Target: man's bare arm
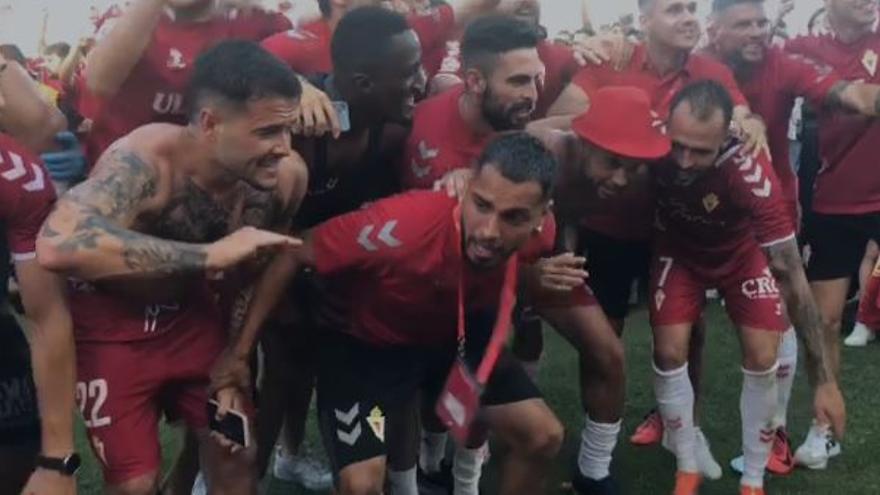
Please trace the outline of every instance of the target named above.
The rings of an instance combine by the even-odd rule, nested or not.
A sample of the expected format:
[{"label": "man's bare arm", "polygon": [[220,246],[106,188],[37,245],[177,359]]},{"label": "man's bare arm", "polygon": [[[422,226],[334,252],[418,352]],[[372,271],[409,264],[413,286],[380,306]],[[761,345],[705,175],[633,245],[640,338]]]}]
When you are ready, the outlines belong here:
[{"label": "man's bare arm", "polygon": [[589,109],[590,103],[588,95],[576,84],[570,83],[551,106],[547,114],[548,117],[572,116],[581,114]]},{"label": "man's bare arm", "polygon": [[832,107],[842,108],[854,111],[870,117],[875,117],[880,116],[880,85],[842,81],[833,86],[827,97],[826,104]]},{"label": "man's bare arm", "polygon": [[806,348],[807,366],[811,381],[815,387],[836,380],[830,353],[826,346],[821,317],[804,272],[803,263],[797,248],[796,241],[793,239],[765,248],[765,252],[770,263],[770,268],[780,287],[792,323],[797,330]]},{"label": "man's bare arm", "polygon": [[136,0],[115,23],[109,33],[97,43],[88,55],[85,73],[87,87],[95,94],[105,98],[114,96],[134,69],[149,44],[154,30],[160,19],[167,0]]},{"label": "man's bare arm", "polygon": [[67,125],[66,119],[58,109],[44,98],[37,85],[17,62],[5,60],[0,54],[0,67],[6,66],[0,73],[0,128],[34,153],[42,153],[51,149],[55,144],[55,135],[65,129]]}]

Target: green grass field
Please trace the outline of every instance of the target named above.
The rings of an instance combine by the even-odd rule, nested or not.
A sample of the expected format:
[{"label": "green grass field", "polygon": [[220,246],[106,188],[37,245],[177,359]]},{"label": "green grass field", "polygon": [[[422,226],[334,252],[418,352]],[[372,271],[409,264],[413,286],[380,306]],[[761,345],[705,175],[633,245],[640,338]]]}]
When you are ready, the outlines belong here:
[{"label": "green grass field", "polygon": [[[843,454],[834,460],[826,472],[810,472],[800,469],[787,478],[771,478],[766,485],[768,493],[778,495],[812,494],[857,495],[880,495],[880,395],[876,386],[880,365],[880,346],[874,345],[864,349],[844,350],[843,388],[847,399],[849,418],[847,436],[843,443]],[[626,439],[653,403],[650,361],[651,349],[649,329],[644,311],[638,311],[632,317],[625,337],[627,353],[628,385],[624,431],[617,449],[612,470],[620,481],[625,494],[666,494],[671,490],[674,467],[674,457],[659,447],[633,448]],[[702,425],[712,444],[713,453],[724,467],[738,451],[740,442],[739,397],[741,378],[738,343],[732,327],[721,307],[713,306],[707,312],[708,333],[703,386]],[[564,450],[555,466],[547,493],[563,493],[562,484],[567,479],[578,444],[583,418],[579,403],[576,353],[560,338],[549,330],[540,384],[550,405],[566,426],[567,432]],[[801,443],[809,424],[811,412],[811,399],[801,365],[789,415],[789,421],[794,447]],[[101,477],[89,452],[80,479],[80,493],[88,495],[101,493]],[[728,470],[720,481],[706,483],[701,494],[737,494],[738,477]],[[272,495],[305,493],[292,486],[276,480],[267,480],[267,493]],[[169,458],[181,446],[177,433],[166,429],[162,438]],[[484,474],[484,493],[495,493],[493,480],[497,478],[497,464],[492,462]],[[80,430],[78,438],[81,453],[90,451]],[[317,434],[311,433],[311,442],[316,442]]]}]

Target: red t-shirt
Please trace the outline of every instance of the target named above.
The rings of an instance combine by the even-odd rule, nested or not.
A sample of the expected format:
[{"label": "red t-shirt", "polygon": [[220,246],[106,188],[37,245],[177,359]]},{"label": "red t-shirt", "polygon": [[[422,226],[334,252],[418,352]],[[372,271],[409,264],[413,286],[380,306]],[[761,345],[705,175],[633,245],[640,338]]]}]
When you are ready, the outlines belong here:
[{"label": "red t-shirt", "polygon": [[[460,251],[461,238],[453,215],[457,202],[444,193],[413,191],[374,202],[364,209],[332,219],[313,230],[315,271],[328,281],[329,297],[346,300],[343,331],[376,346],[439,346],[456,342],[459,278],[464,277],[466,311],[496,308],[504,277],[504,266],[488,271],[476,271],[463,261]],[[334,293],[337,287],[342,293]]]},{"label": "red t-shirt", "polygon": [[324,20],[319,20],[304,26],[281,33],[277,33],[263,40],[262,45],[265,49],[279,58],[294,70],[302,74],[309,74],[328,73],[332,72],[331,48],[330,50],[332,35],[329,24]]},{"label": "red t-shirt", "polygon": [[712,278],[734,271],[742,256],[754,249],[794,238],[794,228],[786,212],[781,189],[770,162],[765,153],[754,159],[743,152],[739,143],[732,143],[723,150],[713,169],[692,181],[683,181],[678,178],[678,167],[669,161],[656,165],[653,170],[657,201],[656,236],[658,243],[676,253],[676,258],[689,265],[697,273]]},{"label": "red t-shirt", "polygon": [[[331,50],[332,32],[327,21],[322,19],[302,27],[273,35],[262,42],[263,47],[281,59],[296,71],[307,75],[332,72],[332,63]],[[422,63],[428,73],[433,74],[439,68],[445,43],[454,29],[454,11],[449,5],[443,5],[423,14],[412,14],[407,17],[408,23],[419,39],[422,49]],[[441,54],[437,60],[438,49]]]},{"label": "red t-shirt", "polygon": [[[877,154],[880,141],[880,126],[876,119],[829,109],[821,109],[819,130],[822,166],[816,179],[813,210],[826,214],[860,214],[880,211],[880,174],[877,169]],[[832,35],[800,37],[787,43],[786,50],[814,59],[831,67],[842,79],[880,84],[880,33],[873,33],[855,42],[847,45]]]},{"label": "red t-shirt", "polygon": [[36,258],[36,239],[43,223],[51,211],[56,198],[54,189],[46,170],[39,158],[5,134],[0,133],[0,221],[4,227],[8,247],[14,261],[26,261]]},{"label": "red t-shirt", "polygon": [[464,90],[463,84],[455,88],[430,98],[418,104],[415,110],[411,129],[400,165],[401,183],[405,189],[419,188],[424,189],[431,189],[434,183],[453,170],[471,167],[476,161],[493,134],[478,135],[474,133],[461,117],[458,101]]},{"label": "red t-shirt", "polygon": [[205,22],[175,22],[166,16],[161,19],[144,54],[115,96],[102,104],[86,143],[86,149],[90,162],[93,166],[103,151],[115,141],[140,126],[154,122],[165,122],[184,124],[186,120],[183,96],[197,56],[209,46],[226,39],[241,39],[259,41],[272,34],[290,28],[290,22],[283,15],[258,12],[252,15],[219,17]]},{"label": "red t-shirt", "polygon": [[[600,66],[586,66],[577,73],[572,81],[590,97],[601,88],[607,86],[630,86],[642,89],[650,96],[653,108],[660,119],[666,120],[674,96],[689,83],[696,80],[709,79],[719,82],[730,92],[736,105],[747,105],[747,101],[740,91],[732,74],[727,67],[707,56],[695,53],[690,55],[681,69],[664,76],[659,75],[650,63],[645,45],[640,43],[635,49],[629,64],[624,70],[619,71],[607,64]],[[586,227],[614,238],[628,240],[645,240],[650,238],[653,202],[646,188],[640,191],[631,189],[624,194],[607,202],[605,208],[589,215],[583,222]]]},{"label": "red t-shirt", "polygon": [[828,66],[824,66],[801,56],[787,53],[778,48],[774,47],[768,50],[765,60],[757,66],[748,79],[739,83],[752,111],[761,116],[767,127],[768,138],[775,171],[781,184],[784,201],[797,204],[798,198],[797,176],[791,166],[788,133],[792,109],[796,98],[804,97],[816,108],[822,108],[831,89],[840,79]]},{"label": "red t-shirt", "polygon": [[[534,121],[545,117],[550,107],[557,99],[580,67],[574,57],[572,50],[564,45],[556,44],[546,41],[542,41],[537,48],[539,56],[545,66],[546,74],[544,82],[539,92],[539,96],[533,116]],[[446,47],[446,53],[439,71],[442,74],[448,74],[459,78],[463,78],[460,46],[460,42],[449,42]]]}]

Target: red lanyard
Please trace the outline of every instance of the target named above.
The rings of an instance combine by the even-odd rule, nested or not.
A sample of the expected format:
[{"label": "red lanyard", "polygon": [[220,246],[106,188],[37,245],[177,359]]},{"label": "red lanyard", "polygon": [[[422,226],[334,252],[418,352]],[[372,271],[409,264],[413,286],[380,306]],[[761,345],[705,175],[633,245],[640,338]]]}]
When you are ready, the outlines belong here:
[{"label": "red lanyard", "polygon": [[[515,253],[507,260],[499,302],[499,309],[488,346],[477,370],[476,379],[480,385],[485,385],[494,367],[507,340],[511,327],[512,314],[516,301],[516,284],[518,273],[518,258]],[[457,334],[460,357],[464,357],[465,343],[465,312],[464,295],[465,291],[464,268],[466,261],[461,248],[462,240],[460,220],[460,207],[456,207],[453,212],[453,219],[456,232],[455,246],[459,258],[458,309],[458,315]]]}]

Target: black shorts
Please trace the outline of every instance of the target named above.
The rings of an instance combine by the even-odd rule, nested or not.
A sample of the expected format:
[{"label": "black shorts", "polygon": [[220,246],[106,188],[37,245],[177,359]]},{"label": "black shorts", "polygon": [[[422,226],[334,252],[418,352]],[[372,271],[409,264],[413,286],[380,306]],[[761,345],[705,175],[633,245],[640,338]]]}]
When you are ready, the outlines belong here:
[{"label": "black shorts", "polygon": [[37,402],[30,361],[29,345],[20,327],[14,317],[8,314],[0,313],[0,447],[19,447],[40,444],[40,426]]},{"label": "black shorts", "polygon": [[[420,391],[427,403],[434,403],[441,392],[455,359],[456,351],[455,347],[441,348],[401,347],[389,348],[378,348],[351,336],[328,330],[321,344],[317,388],[317,408],[322,436],[335,476],[348,465],[386,455],[385,412],[399,410],[414,401]],[[483,405],[490,406],[509,404],[542,397],[540,392],[516,361],[504,350],[481,398]],[[486,346],[487,339],[471,338],[470,331],[466,352],[468,364],[475,369]]]},{"label": "black shorts", "polygon": [[821,281],[848,278],[857,273],[865,252],[867,244],[870,240],[880,240],[880,213],[873,213],[857,215],[832,215],[813,213],[809,218],[805,229],[806,242],[810,248],[810,254],[807,264],[807,276],[810,281]]},{"label": "black shorts", "polygon": [[605,314],[611,319],[622,320],[628,315],[633,284],[637,280],[647,280],[651,261],[650,241],[619,240],[588,229],[580,229],[578,241],[578,250],[587,260],[586,267],[589,274],[589,284]]}]

